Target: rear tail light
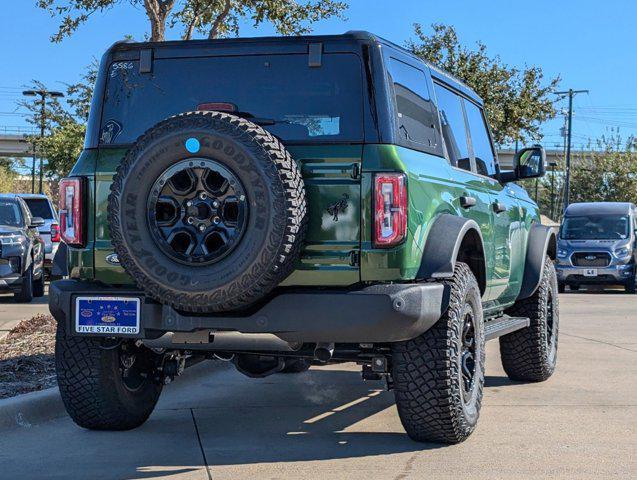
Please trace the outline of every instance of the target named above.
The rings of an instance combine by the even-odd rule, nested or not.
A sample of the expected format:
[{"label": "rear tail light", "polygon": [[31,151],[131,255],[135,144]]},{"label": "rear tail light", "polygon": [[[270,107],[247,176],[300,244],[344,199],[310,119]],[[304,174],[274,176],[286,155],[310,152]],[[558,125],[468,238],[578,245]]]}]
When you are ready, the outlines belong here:
[{"label": "rear tail light", "polygon": [[83,183],[81,178],[73,177],[75,178],[65,178],[60,181],[59,188],[59,196],[60,232],[62,240],[69,245],[74,246],[82,246],[84,243],[83,201]]},{"label": "rear tail light", "polygon": [[52,224],[51,227],[51,241],[55,243],[60,242],[60,228],[58,224]]},{"label": "rear tail light", "polygon": [[374,246],[379,247],[391,247],[399,244],[406,238],[407,224],[407,193],[406,178],[404,174],[396,173],[384,173],[375,175],[374,184]]}]

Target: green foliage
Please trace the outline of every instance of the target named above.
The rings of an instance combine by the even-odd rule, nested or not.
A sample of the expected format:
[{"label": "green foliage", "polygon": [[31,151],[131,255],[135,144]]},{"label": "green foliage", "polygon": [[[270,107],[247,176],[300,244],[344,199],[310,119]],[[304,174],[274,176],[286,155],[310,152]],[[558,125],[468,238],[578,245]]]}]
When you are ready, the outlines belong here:
[{"label": "green foliage", "polygon": [[519,140],[523,141],[540,138],[540,124],[556,115],[550,96],[560,79],[556,77],[545,83],[542,68],[535,66],[520,69],[509,66],[502,62],[499,56],[490,56],[484,44],[478,41],[476,50],[472,50],[460,44],[456,31],[453,27],[437,24],[432,25],[433,33],[427,36],[421,25],[415,24],[416,41],[409,41],[406,46],[415,54],[457,77],[473,89],[484,100],[485,106],[493,131],[496,143],[503,144]]},{"label": "green foliage", "polygon": [[39,152],[47,161],[45,169],[45,174],[50,178],[59,178],[68,175],[78,158],[82,150],[86,128],[85,123],[79,123],[74,120],[70,120],[53,128],[49,135],[45,137],[39,144]]},{"label": "green foliage", "polygon": [[[573,152],[571,162],[570,202],[605,202],[610,201],[637,203],[637,145],[632,137],[626,143],[617,137],[602,137],[586,152]],[[525,180],[520,183],[538,203],[542,214],[559,221],[563,210],[563,202],[565,183],[565,163],[563,158],[554,171],[549,168],[546,175],[537,182],[537,189],[535,180]]]},{"label": "green foliage", "polygon": [[631,144],[623,148],[621,140],[618,142],[616,138],[602,138],[598,143],[598,149],[580,159],[571,170],[571,202],[597,202],[604,201],[637,202],[637,152]]},{"label": "green foliage", "polygon": [[[47,159],[44,169],[45,175],[49,178],[59,178],[67,175],[79,156],[82,149],[94,83],[97,76],[98,64],[94,59],[78,83],[67,85],[65,103],[63,103],[56,98],[47,97],[43,118],[41,98],[37,97],[33,100],[21,100],[19,104],[30,111],[33,115],[26,120],[35,126],[40,127],[44,118],[44,137],[40,137],[38,127],[38,133],[29,137],[29,141],[35,144],[38,155]],[[38,81],[32,81],[34,89],[46,90],[46,86]]]},{"label": "green foliage", "polygon": [[239,34],[239,21],[250,20],[255,28],[264,22],[270,22],[281,35],[296,35],[310,32],[312,24],[320,20],[335,16],[341,16],[341,12],[347,8],[347,2],[334,0],[306,0],[302,2],[291,0],[37,0],[35,5],[47,11],[54,17],[60,17],[60,24],[58,30],[51,38],[53,42],[58,42],[71,35],[93,15],[103,13],[122,4],[142,6],[150,24],[150,41],[164,41],[167,22],[173,28],[178,27],[183,28],[182,38],[191,39],[195,31],[205,35],[210,39]]},{"label": "green foliage", "polygon": [[16,193],[15,185],[15,181],[17,177],[17,173],[3,162],[0,166],[0,193]]}]

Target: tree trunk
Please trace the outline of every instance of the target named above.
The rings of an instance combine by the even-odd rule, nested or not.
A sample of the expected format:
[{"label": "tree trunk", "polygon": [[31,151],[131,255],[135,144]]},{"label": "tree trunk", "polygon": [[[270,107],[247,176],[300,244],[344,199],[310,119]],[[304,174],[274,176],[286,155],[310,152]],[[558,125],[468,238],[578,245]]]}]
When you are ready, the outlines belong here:
[{"label": "tree trunk", "polygon": [[214,22],[209,34],[208,38],[213,39],[218,38],[220,28],[223,23],[228,15],[230,11],[231,5],[231,0],[225,0],[224,7],[222,11],[217,17]]},{"label": "tree trunk", "polygon": [[168,16],[174,5],[176,0],[144,0],[144,6],[151,25],[151,36],[150,41],[160,42],[165,40],[166,21]]}]

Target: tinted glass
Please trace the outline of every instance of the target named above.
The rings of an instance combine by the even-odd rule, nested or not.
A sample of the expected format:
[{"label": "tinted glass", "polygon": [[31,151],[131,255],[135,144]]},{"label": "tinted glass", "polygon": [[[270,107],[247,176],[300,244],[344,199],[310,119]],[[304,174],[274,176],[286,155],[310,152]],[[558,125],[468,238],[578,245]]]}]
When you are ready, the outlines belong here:
[{"label": "tinted glass", "polygon": [[435,117],[435,112],[427,84],[427,78],[424,72],[418,69],[393,58],[390,58],[389,72],[393,83],[398,119],[399,134],[403,139],[421,144],[428,147],[436,146],[436,136],[435,125],[437,121]]},{"label": "tinted glass", "polygon": [[196,110],[198,105],[206,103],[232,103],[244,116],[272,120],[274,125],[264,125],[265,128],[285,141],[363,141],[362,110],[362,79],[360,58],[353,54],[323,54],[322,67],[309,68],[307,55],[266,55],[168,59],[154,60],[152,73],[140,74],[138,61],[112,63],[108,72],[105,104],[103,111],[100,143],[132,143],[146,130],[165,118],[183,112]]},{"label": "tinted glass", "polygon": [[460,97],[446,88],[436,84],[435,88],[442,129],[443,138],[448,157],[453,165],[466,170],[471,170],[471,165],[469,151],[467,141],[467,133],[461,101]]},{"label": "tinted glass", "polygon": [[0,225],[7,226],[22,226],[22,216],[19,205],[15,202],[7,201],[0,201]]},{"label": "tinted glass", "polygon": [[47,199],[33,198],[24,198],[24,202],[25,201],[33,217],[40,217],[47,220],[55,218],[51,209],[49,201]]},{"label": "tinted glass", "polygon": [[618,240],[628,238],[630,222],[628,216],[614,215],[589,215],[583,216],[569,217],[565,218],[561,230],[561,238],[569,240],[593,239],[606,240]]},{"label": "tinted glass", "polygon": [[495,158],[486,125],[484,116],[480,108],[476,105],[469,101],[464,100],[464,102],[473,150],[475,158],[477,173],[487,176],[495,175],[496,171],[495,162]]}]

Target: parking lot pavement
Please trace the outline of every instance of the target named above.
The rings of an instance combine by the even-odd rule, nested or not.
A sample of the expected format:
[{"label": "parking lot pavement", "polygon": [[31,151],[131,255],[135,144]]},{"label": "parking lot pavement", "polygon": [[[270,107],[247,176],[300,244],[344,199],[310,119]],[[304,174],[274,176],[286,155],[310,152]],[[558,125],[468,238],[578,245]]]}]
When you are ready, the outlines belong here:
[{"label": "parking lot pavement", "polygon": [[21,320],[29,318],[39,313],[49,314],[48,301],[48,281],[45,290],[45,296],[39,298],[35,298],[29,303],[16,303],[12,293],[0,293],[0,338],[4,337],[9,331],[18,324]]},{"label": "parking lot pavement", "polygon": [[470,478],[475,479],[518,478],[637,478],[637,391],[635,386],[637,353],[637,295],[576,293],[560,295],[562,309],[557,372],[548,382],[537,384],[510,383],[500,366],[497,341],[488,343],[486,385],[481,418],[476,432],[463,444],[452,446],[418,444],[410,441],[401,428],[391,393],[384,392],[382,382],[362,382],[357,368],[351,364],[330,366],[295,375],[277,375],[258,380],[245,378],[230,368],[210,368],[211,373],[192,387],[176,382],[168,386],[156,411],[144,426],[129,432],[91,432],[75,427],[68,418],[0,434],[0,464],[3,478],[160,478],[183,479],[236,478],[373,479]]}]

